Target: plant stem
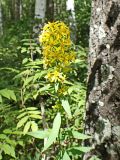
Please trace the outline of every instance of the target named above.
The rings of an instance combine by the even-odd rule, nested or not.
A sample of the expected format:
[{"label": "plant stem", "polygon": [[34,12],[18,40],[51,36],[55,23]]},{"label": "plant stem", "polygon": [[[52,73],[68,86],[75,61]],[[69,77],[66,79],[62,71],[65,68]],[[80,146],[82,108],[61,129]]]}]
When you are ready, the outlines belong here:
[{"label": "plant stem", "polygon": [[[40,101],[41,113],[42,119],[43,129],[46,130],[47,130],[47,124],[45,116],[45,109],[43,97],[40,97]],[[47,160],[48,159],[46,154],[44,152],[42,159],[43,160]],[[46,143],[47,142],[47,138],[44,138],[44,147]]]}]

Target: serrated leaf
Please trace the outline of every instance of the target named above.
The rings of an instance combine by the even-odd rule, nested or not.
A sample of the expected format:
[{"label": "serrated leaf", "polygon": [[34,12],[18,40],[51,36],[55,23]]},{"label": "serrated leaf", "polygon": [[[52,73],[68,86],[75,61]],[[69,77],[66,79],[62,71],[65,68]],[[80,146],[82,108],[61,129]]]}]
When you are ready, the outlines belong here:
[{"label": "serrated leaf", "polygon": [[74,138],[83,140],[91,138],[90,136],[80,133],[77,131],[72,131],[73,136]]},{"label": "serrated leaf", "polygon": [[23,118],[17,123],[17,128],[19,128],[23,126],[24,124],[24,122],[25,124],[28,119],[28,116],[27,116]]},{"label": "serrated leaf", "polygon": [[13,90],[3,89],[1,91],[0,89],[0,93],[3,97],[14,100],[15,101],[16,101],[16,97],[14,91]]},{"label": "serrated leaf", "polygon": [[37,119],[41,119],[43,118],[39,115],[30,115],[31,118]]},{"label": "serrated leaf", "polygon": [[40,130],[33,132],[28,132],[27,134],[34,137],[35,138],[43,139],[48,137],[50,135],[50,131],[49,130],[39,131]]},{"label": "serrated leaf", "polygon": [[4,149],[5,154],[7,154],[15,158],[15,151],[14,147],[7,144],[3,144],[2,147],[3,151]]},{"label": "serrated leaf", "polygon": [[56,142],[56,139],[58,136],[61,123],[61,117],[60,113],[57,113],[57,114],[53,122],[53,127],[51,132],[45,145],[43,151],[47,150],[53,143],[55,140]]},{"label": "serrated leaf", "polygon": [[71,160],[69,156],[65,150],[65,152],[63,156],[62,160]]},{"label": "serrated leaf", "polygon": [[10,95],[7,89],[2,89],[1,91],[0,89],[0,94],[4,97],[10,99]]},{"label": "serrated leaf", "polygon": [[27,113],[37,115],[41,113],[40,111],[27,111]]},{"label": "serrated leaf", "polygon": [[28,77],[24,82],[24,85],[22,86],[26,86],[27,85],[33,80],[34,76],[30,76],[32,77]]},{"label": "serrated leaf", "polygon": [[26,134],[30,128],[31,124],[31,121],[30,121],[26,123],[24,127],[23,133]]},{"label": "serrated leaf", "polygon": [[16,145],[16,141],[14,140],[12,140],[8,138],[6,140],[7,143],[15,147]]},{"label": "serrated leaf", "polygon": [[15,101],[17,101],[16,96],[13,90],[8,90],[9,94],[10,94],[10,98]]},{"label": "serrated leaf", "polygon": [[35,124],[35,121],[31,121],[31,128],[33,132],[38,130],[38,126],[36,122]]},{"label": "serrated leaf", "polygon": [[69,118],[73,118],[72,117],[70,106],[68,100],[62,100],[62,105],[67,114],[68,114]]},{"label": "serrated leaf", "polygon": [[27,114],[27,112],[25,112],[21,113],[18,117],[17,115],[17,119],[21,118]]}]

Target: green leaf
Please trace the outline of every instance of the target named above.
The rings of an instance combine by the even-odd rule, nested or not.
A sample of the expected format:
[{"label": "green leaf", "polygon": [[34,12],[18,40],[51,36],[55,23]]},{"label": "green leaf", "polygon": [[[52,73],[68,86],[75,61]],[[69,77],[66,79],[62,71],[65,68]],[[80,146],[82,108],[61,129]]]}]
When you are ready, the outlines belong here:
[{"label": "green leaf", "polygon": [[40,73],[36,73],[34,76],[33,82],[34,82],[38,79],[39,79],[45,75],[47,71],[41,71]]},{"label": "green leaf", "polygon": [[7,144],[3,144],[2,147],[3,151],[4,149],[5,154],[7,154],[15,158],[15,151],[14,147]]},{"label": "green leaf", "polygon": [[8,137],[4,134],[0,134],[0,139],[6,139]]},{"label": "green leaf", "polygon": [[41,119],[43,118],[39,115],[28,115],[32,118],[37,119]]},{"label": "green leaf", "polygon": [[67,114],[68,114],[69,118],[72,118],[70,107],[68,100],[62,100],[62,105]]},{"label": "green leaf", "polygon": [[91,138],[91,137],[84,134],[80,133],[77,131],[72,131],[72,133],[74,137],[74,138],[83,140]]},{"label": "green leaf", "polygon": [[3,89],[1,91],[0,89],[0,93],[3,97],[14,100],[15,101],[16,101],[16,97],[14,91],[13,90]]},{"label": "green leaf", "polygon": [[25,122],[26,124],[26,120],[27,121],[29,117],[27,116],[23,118],[17,123],[17,128],[19,128],[24,125]]},{"label": "green leaf", "polygon": [[50,84],[47,85],[39,89],[39,92],[47,91],[50,87]]},{"label": "green leaf", "polygon": [[35,121],[31,121],[31,128],[33,132],[38,130],[38,126],[36,122],[35,124]]},{"label": "green leaf", "polygon": [[22,64],[24,64],[28,62],[28,58],[24,58],[22,62]]},{"label": "green leaf", "polygon": [[1,91],[0,89],[0,94],[4,97],[10,99],[10,93],[9,95],[8,89],[2,89]]},{"label": "green leaf", "polygon": [[33,107],[28,107],[25,109],[30,110],[37,110],[39,108]]},{"label": "green leaf", "polygon": [[56,139],[58,136],[61,123],[61,117],[60,113],[57,113],[56,117],[55,118],[53,123],[53,127],[51,132],[45,145],[43,151],[47,150],[53,143]]},{"label": "green leaf", "polygon": [[36,115],[42,113],[39,111],[27,111],[27,113]]},{"label": "green leaf", "polygon": [[13,90],[8,90],[9,94],[10,94],[10,98],[15,101],[17,101],[15,94]]},{"label": "green leaf", "polygon": [[28,132],[27,134],[34,137],[35,138],[43,139],[48,137],[50,135],[50,131],[49,130],[46,130],[42,131]]},{"label": "green leaf", "polygon": [[27,50],[24,46],[21,51],[21,53],[23,53],[27,51]]},{"label": "green leaf", "polygon": [[21,113],[18,117],[17,115],[17,119],[24,117],[27,113],[28,112],[25,112]]},{"label": "green leaf", "polygon": [[57,92],[59,87],[59,83],[55,83],[55,92]]},{"label": "green leaf", "polygon": [[2,156],[1,153],[3,152],[0,152],[0,160],[2,160]]},{"label": "green leaf", "polygon": [[28,85],[33,79],[35,77],[32,76],[30,77],[28,77],[24,82],[24,86],[23,84],[24,87]]},{"label": "green leaf", "polygon": [[29,122],[26,123],[24,127],[23,133],[26,134],[30,128],[31,124],[30,120]]},{"label": "green leaf", "polygon": [[2,104],[2,96],[0,94],[0,101]]},{"label": "green leaf", "polygon": [[71,160],[69,156],[65,150],[65,152],[63,156],[62,160]]}]

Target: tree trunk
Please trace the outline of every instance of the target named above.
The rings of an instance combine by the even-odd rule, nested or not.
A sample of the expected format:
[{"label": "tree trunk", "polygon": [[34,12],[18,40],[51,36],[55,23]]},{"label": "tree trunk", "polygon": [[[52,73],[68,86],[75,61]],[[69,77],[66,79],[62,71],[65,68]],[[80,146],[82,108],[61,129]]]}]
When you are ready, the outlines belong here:
[{"label": "tree trunk", "polygon": [[69,11],[69,15],[68,20],[69,18],[69,24],[72,31],[72,32],[71,36],[74,42],[76,42],[76,27],[75,14],[75,7],[74,0],[67,0],[66,3],[66,10]]},{"label": "tree trunk", "polygon": [[35,18],[42,19],[46,18],[45,17],[46,7],[46,0],[36,0],[35,7]]},{"label": "tree trunk", "polygon": [[48,21],[53,21],[54,19],[54,0],[47,0],[46,3],[46,17]]},{"label": "tree trunk", "polygon": [[15,0],[15,20],[19,20],[20,18],[20,4],[21,6],[20,0]]},{"label": "tree trunk", "polygon": [[89,160],[94,154],[103,160],[120,160],[120,0],[93,0],[92,3],[91,28],[90,26],[90,50],[88,60],[89,60],[88,79],[87,99],[86,104],[86,118],[85,133],[92,135],[93,138],[90,140],[84,143],[89,146],[89,145],[95,147],[92,151],[88,153],[84,156],[84,160]]}]

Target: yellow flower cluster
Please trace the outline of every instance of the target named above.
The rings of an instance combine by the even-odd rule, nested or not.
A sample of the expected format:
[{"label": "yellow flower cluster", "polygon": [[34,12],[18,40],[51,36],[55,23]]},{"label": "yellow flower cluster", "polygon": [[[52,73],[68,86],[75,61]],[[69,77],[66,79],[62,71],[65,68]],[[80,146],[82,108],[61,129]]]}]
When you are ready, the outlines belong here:
[{"label": "yellow flower cluster", "polygon": [[70,31],[68,27],[62,22],[56,21],[58,22],[50,22],[43,27],[43,30],[41,35],[39,36],[39,40],[42,46],[44,62],[45,67],[51,67],[58,68],[52,72],[48,73],[47,77],[51,82],[58,81],[64,81],[65,77],[63,73],[66,68],[70,66],[71,62],[73,62],[75,59],[75,53],[71,47],[72,43],[70,39]]},{"label": "yellow flower cluster", "polygon": [[65,78],[66,76],[56,70],[52,72],[49,72],[45,78],[49,79],[50,82],[57,82],[55,81],[64,82],[65,80]]}]

